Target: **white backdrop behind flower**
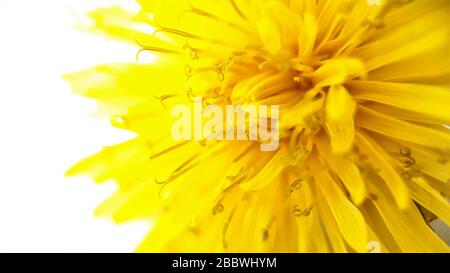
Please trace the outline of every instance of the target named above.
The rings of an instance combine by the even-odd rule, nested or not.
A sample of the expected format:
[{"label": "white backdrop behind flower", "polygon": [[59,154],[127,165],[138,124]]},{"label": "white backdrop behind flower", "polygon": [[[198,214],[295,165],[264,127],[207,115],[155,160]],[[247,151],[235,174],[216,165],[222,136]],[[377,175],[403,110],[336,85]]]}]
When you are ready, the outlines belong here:
[{"label": "white backdrop behind flower", "polygon": [[88,177],[66,179],[63,175],[65,170],[79,159],[100,149],[105,143],[105,139],[112,144],[129,138],[132,134],[111,128],[107,121],[90,117],[96,107],[92,101],[74,96],[68,85],[61,77],[63,73],[77,70],[98,63],[113,61],[135,61],[136,48],[84,33],[73,28],[74,20],[82,10],[105,4],[107,1],[77,0],[0,0],[0,251],[62,252],[103,251],[111,252],[132,251],[149,228],[148,223],[134,223],[122,225],[113,225],[110,220],[93,218],[92,212],[96,205],[114,191],[115,185],[110,183],[101,186],[95,185]]}]

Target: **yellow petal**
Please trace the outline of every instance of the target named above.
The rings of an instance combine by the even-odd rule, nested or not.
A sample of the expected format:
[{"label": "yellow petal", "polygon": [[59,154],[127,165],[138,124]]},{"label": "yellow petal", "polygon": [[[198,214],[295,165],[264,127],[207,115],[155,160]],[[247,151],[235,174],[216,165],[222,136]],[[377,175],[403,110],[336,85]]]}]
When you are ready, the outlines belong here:
[{"label": "yellow petal", "polygon": [[441,118],[437,118],[428,115],[424,115],[419,113],[406,110],[400,108],[379,103],[371,103],[370,106],[371,109],[377,112],[379,112],[391,117],[402,120],[412,122],[425,123],[432,124],[436,124],[440,125],[443,124],[443,120]]},{"label": "yellow petal", "polygon": [[408,184],[411,190],[412,196],[414,200],[433,213],[437,216],[449,226],[450,226],[450,205],[448,201],[438,192],[434,189],[422,178],[418,177],[407,181]]},{"label": "yellow petal", "polygon": [[[302,100],[295,105],[288,110],[290,111],[285,111],[281,108],[280,115],[280,127],[281,131],[285,128],[290,128],[299,124],[304,124],[307,117],[321,110],[324,104],[324,99],[323,97],[314,100],[310,97],[314,97],[318,93],[317,90],[309,90],[306,94]],[[309,94],[314,94],[313,96],[309,96]]]},{"label": "yellow petal", "polygon": [[270,18],[265,17],[256,22],[256,26],[262,42],[267,49],[270,53],[275,54],[279,53],[282,47],[280,31],[278,25]]},{"label": "yellow petal", "polygon": [[129,175],[128,171],[136,170],[142,167],[142,159],[144,159],[148,153],[149,149],[145,141],[141,138],[136,138],[126,142],[106,147],[101,151],[86,158],[73,165],[70,169],[66,171],[65,175],[69,176],[80,175],[89,175],[98,183],[103,182],[109,179],[113,179],[119,182],[125,183],[130,181],[131,176]]},{"label": "yellow petal", "polygon": [[307,77],[311,77],[313,81],[317,87],[329,86],[338,85],[342,84],[348,80],[360,76],[365,75],[366,71],[365,67],[361,60],[356,58],[340,58],[338,59],[332,59],[328,61],[314,72],[310,73],[304,73],[303,76]]},{"label": "yellow petal", "polygon": [[439,131],[426,127],[403,121],[390,117],[389,117],[363,106],[358,106],[358,113],[356,117],[356,124],[361,127],[381,134],[402,140],[430,147],[438,148],[446,150],[450,149],[450,134]]},{"label": "yellow petal", "polygon": [[[368,78],[374,81],[399,82],[417,82],[426,81],[434,84],[433,80],[449,85],[450,63],[450,56],[448,56],[448,48],[442,48],[440,49],[413,56],[404,60],[373,70],[368,73]],[[420,70],[416,68],[420,66]]]},{"label": "yellow petal", "polygon": [[324,138],[317,138],[315,142],[316,146],[320,153],[320,155],[330,166],[333,171],[337,174],[344,184],[350,195],[352,199],[356,204],[360,204],[364,201],[366,194],[365,183],[358,168],[352,160],[346,157],[342,156],[337,156],[332,154],[329,147]]},{"label": "yellow petal", "polygon": [[[436,5],[428,4],[433,7],[431,11],[426,13],[422,16],[418,16],[409,22],[398,26],[389,31],[382,32],[385,35],[379,35],[375,39],[356,49],[354,52],[355,57],[359,57],[366,60],[367,69],[370,71],[398,61],[406,59],[416,55],[437,50],[444,47],[448,47],[449,42],[447,38],[449,33],[448,24],[449,17],[447,12],[448,8],[444,6],[444,2],[441,2]],[[433,43],[429,43],[430,39]]]},{"label": "yellow petal", "polygon": [[356,105],[353,99],[344,87],[340,85],[336,86],[331,86],[327,95],[325,108],[326,114],[326,124],[330,138],[332,150],[334,154],[342,155],[350,151],[353,146],[355,130],[354,129],[354,122],[353,118],[355,113]]},{"label": "yellow petal", "polygon": [[312,51],[314,47],[318,31],[318,27],[316,19],[313,15],[309,13],[305,13],[304,16],[303,27],[301,28],[301,32],[299,36],[299,41],[298,54],[300,57],[304,57],[309,55]]},{"label": "yellow petal", "polygon": [[127,221],[149,219],[149,217],[159,209],[162,204],[159,194],[160,185],[156,184],[153,178],[147,179],[148,180],[143,180],[135,187],[126,191],[120,190],[96,207],[94,214],[96,216],[101,216],[110,215],[115,222],[120,223]]},{"label": "yellow petal", "polygon": [[367,230],[365,221],[360,211],[349,201],[341,190],[326,172],[323,172],[317,175],[317,182],[325,197],[329,205],[338,225],[343,237],[346,241],[355,251],[362,252],[366,252],[367,238]]},{"label": "yellow petal", "polygon": [[399,83],[394,83],[371,81],[352,81],[346,84],[346,85],[351,91],[352,96],[358,100],[364,100],[373,101],[393,106],[422,114],[426,116],[430,116],[445,123],[450,121],[450,112],[448,108],[450,104],[450,92],[447,88],[427,85],[423,85]]},{"label": "yellow petal", "polygon": [[437,154],[431,150],[417,145],[411,145],[411,151],[416,161],[417,166],[425,173],[443,182],[448,183],[450,176],[449,169],[450,171],[450,162],[445,162],[443,155]]},{"label": "yellow petal", "polygon": [[397,243],[393,236],[394,236],[388,228],[385,222],[372,202],[365,202],[360,208],[363,213],[368,224],[377,236],[385,246],[389,252],[395,252],[397,253],[402,251],[402,250]]},{"label": "yellow petal", "polygon": [[[315,176],[315,180],[322,192],[333,214],[339,228],[345,240],[352,249],[359,252],[366,252],[367,242],[367,234],[366,223],[363,216],[357,207],[351,203],[336,183],[330,176],[328,172],[322,171]],[[316,168],[320,166],[316,158],[316,162],[311,162],[313,168]]]},{"label": "yellow petal", "polygon": [[111,7],[99,8],[89,13],[89,17],[93,20],[93,25],[88,27],[88,30],[93,31],[99,31],[113,38],[135,44],[136,35],[149,35],[155,29],[138,18],[135,13],[131,12],[116,6]]},{"label": "yellow petal", "polygon": [[327,233],[333,252],[341,253],[348,252],[345,243],[344,239],[343,239],[337,223],[330,209],[330,208],[326,202],[318,202],[318,207],[319,213],[325,229]]},{"label": "yellow petal", "polygon": [[276,151],[270,160],[254,177],[242,185],[243,188],[250,190],[256,190],[261,188],[274,181],[285,167],[286,167],[282,160],[285,149],[280,147],[278,151]]},{"label": "yellow petal", "polygon": [[[450,249],[431,229],[425,222],[422,216],[415,206],[412,206],[405,210],[400,210],[393,206],[389,198],[385,195],[383,190],[374,187],[370,190],[373,191],[377,197],[373,203],[376,207],[386,225],[402,250],[406,252],[448,252]],[[377,184],[378,187],[381,184]]]},{"label": "yellow petal", "polygon": [[368,157],[375,164],[374,168],[376,169],[379,168],[379,174],[384,180],[391,191],[397,203],[400,208],[407,208],[410,204],[409,192],[408,188],[401,177],[393,167],[393,163],[392,160],[383,148],[382,148],[372,139],[367,135],[360,131],[356,133],[357,144],[360,148]]}]

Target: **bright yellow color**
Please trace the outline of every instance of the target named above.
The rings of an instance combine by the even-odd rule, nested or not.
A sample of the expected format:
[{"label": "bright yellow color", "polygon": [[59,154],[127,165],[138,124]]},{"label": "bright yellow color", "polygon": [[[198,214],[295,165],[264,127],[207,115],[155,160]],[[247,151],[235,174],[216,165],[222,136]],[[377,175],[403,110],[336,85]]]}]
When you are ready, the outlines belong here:
[{"label": "bright yellow color", "polygon": [[[155,224],[137,251],[180,251],[221,252],[225,251],[280,252],[368,252],[376,240],[383,251],[406,252],[448,252],[449,248],[426,224],[430,215],[450,225],[450,131],[443,124],[450,124],[449,1],[380,1],[383,5],[370,5],[364,0],[200,0],[196,1],[166,0],[162,1],[140,0],[141,10],[137,15],[119,7],[98,9],[91,14],[94,30],[123,41],[139,44],[142,51],[152,52],[158,58],[152,63],[105,64],[67,76],[77,94],[98,100],[100,113],[110,117],[114,126],[135,132],[137,137],[125,143],[114,145],[79,162],[68,171],[67,175],[88,174],[99,183],[111,179],[118,182],[118,191],[97,208],[96,215],[108,215],[118,222],[140,219],[153,219]],[[206,104],[231,104],[280,105],[280,149],[274,152],[261,152],[257,141],[196,141],[174,142],[170,136],[170,106],[182,103],[192,105],[193,96],[202,96]]]}]

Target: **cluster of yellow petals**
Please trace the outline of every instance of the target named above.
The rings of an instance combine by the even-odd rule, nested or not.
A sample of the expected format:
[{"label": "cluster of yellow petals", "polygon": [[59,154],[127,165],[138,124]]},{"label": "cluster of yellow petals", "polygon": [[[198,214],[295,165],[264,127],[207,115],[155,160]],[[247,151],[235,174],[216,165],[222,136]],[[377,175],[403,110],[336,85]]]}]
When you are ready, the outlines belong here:
[{"label": "cluster of yellow petals", "polygon": [[[89,174],[97,183],[113,179],[119,184],[117,192],[97,208],[96,215],[109,215],[118,222],[140,219],[153,219],[154,226],[137,251],[181,251],[220,252],[224,251],[279,252],[367,252],[371,241],[377,242],[383,252],[449,251],[449,247],[436,235],[427,222],[437,217],[450,226],[450,130],[444,126],[450,124],[450,23],[450,1],[276,0],[233,0],[163,1],[139,0],[141,10],[136,13],[120,7],[102,8],[92,11],[93,30],[140,46],[138,57],[149,52],[156,57],[155,61],[99,65],[67,76],[76,93],[98,101],[99,112],[111,118],[113,125],[136,133],[136,139],[109,147],[79,162],[67,174]],[[194,96],[202,96],[206,104],[280,105],[280,148],[273,152],[260,152],[258,141],[174,141],[169,134],[173,120],[168,109],[175,104],[191,104]]]}]

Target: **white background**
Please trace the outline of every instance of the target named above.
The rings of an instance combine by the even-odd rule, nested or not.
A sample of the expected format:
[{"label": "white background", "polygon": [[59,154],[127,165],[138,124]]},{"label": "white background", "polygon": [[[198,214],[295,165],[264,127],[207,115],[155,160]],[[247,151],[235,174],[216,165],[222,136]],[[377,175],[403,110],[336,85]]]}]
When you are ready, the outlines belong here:
[{"label": "white background", "polygon": [[100,251],[113,252],[133,251],[148,229],[148,223],[134,223],[116,226],[110,220],[94,218],[92,212],[96,205],[109,195],[116,188],[112,182],[98,187],[87,178],[64,178],[64,171],[79,159],[99,150],[103,146],[127,139],[130,134],[112,128],[107,120],[96,119],[90,116],[96,107],[94,102],[73,95],[67,83],[62,80],[62,74],[98,63],[116,61],[135,61],[136,48],[75,30],[72,26],[82,9],[95,7],[108,1],[78,0],[0,0],[0,251],[29,252],[47,252],[51,251],[66,252]]}]

